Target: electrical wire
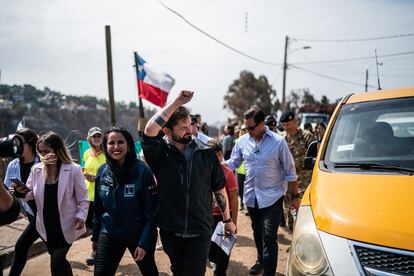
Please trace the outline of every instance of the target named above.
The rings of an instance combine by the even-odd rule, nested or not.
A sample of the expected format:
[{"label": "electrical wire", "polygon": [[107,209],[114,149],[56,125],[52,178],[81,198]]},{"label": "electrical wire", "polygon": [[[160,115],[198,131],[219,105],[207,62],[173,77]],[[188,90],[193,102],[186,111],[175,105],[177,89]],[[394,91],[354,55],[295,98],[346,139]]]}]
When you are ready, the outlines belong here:
[{"label": "electrical wire", "polygon": [[[275,43],[270,43],[269,41],[265,40],[260,36],[254,35],[251,31],[249,32],[241,31],[241,29],[245,29],[245,15],[241,16],[236,16],[236,18],[227,15],[228,8],[227,10],[225,6],[214,5],[210,0],[206,2],[206,0],[202,0],[198,2],[214,12],[215,14],[219,15],[222,19],[226,21],[230,24],[237,30],[245,35],[250,36],[256,41],[260,41],[268,46],[272,49],[276,47]],[[262,33],[264,37],[268,35],[262,32],[258,31],[258,33]],[[207,2],[212,4],[207,5]],[[244,27],[240,28],[241,24]]]},{"label": "electrical wire", "polygon": [[239,29],[240,27],[240,22],[236,22],[240,20],[233,17],[227,15],[225,10],[221,9],[216,5],[211,5],[210,3],[212,2],[204,0],[201,0],[197,2],[202,5],[204,6],[208,9],[212,11],[217,15],[227,22],[232,25],[236,28]]},{"label": "electrical wire", "polygon": [[[367,70],[371,67],[375,65],[375,63],[372,63],[366,67],[367,68],[362,71],[360,69],[359,71],[351,70],[348,68],[343,67],[341,63],[341,65],[333,64],[323,64],[319,66],[324,66],[338,70],[348,73],[356,75],[361,75],[363,71]],[[399,75],[387,74],[381,73],[381,77],[404,79],[413,78],[412,74],[411,76],[400,74]],[[301,51],[301,57],[306,60],[310,62],[314,62],[302,53]],[[369,73],[369,77],[373,77],[371,78],[377,77],[377,75],[372,73]],[[354,67],[354,64],[350,65]],[[317,69],[321,69],[319,68],[314,68]],[[405,72],[408,70],[404,70]],[[295,65],[297,65],[296,62]]]},{"label": "electrical wire", "polygon": [[280,68],[278,72],[274,78],[271,83],[271,86],[275,86],[273,85],[275,84],[277,80],[280,76],[283,71],[283,68]]},{"label": "electrical wire", "polygon": [[[289,67],[302,71],[324,78],[332,80],[350,84],[360,86],[365,86],[365,84],[355,82],[341,79],[334,77],[329,76],[321,73],[316,72],[306,69],[290,64]],[[368,86],[372,88],[376,88],[375,86],[369,85]]]},{"label": "electrical wire", "polygon": [[[372,56],[368,56],[366,57],[351,58],[345,59],[330,60],[320,61],[304,62],[294,63],[297,65],[303,65],[320,64],[339,63],[345,62],[349,62],[365,60],[373,59],[376,57]],[[384,55],[378,55],[378,58],[385,58],[399,56],[411,55],[414,54],[414,51],[409,51],[407,52],[403,52],[390,54]]]},{"label": "electrical wire", "polygon": [[[215,37],[192,23],[181,14],[168,6],[161,1],[162,0],[157,0],[162,6],[174,14],[179,17],[186,23],[190,26],[221,45],[241,55],[254,61],[273,66],[282,66],[282,63],[271,62],[260,59],[245,53],[231,46]],[[293,64],[289,64],[289,67],[295,69],[319,76],[325,78],[332,80],[359,86],[364,86],[364,84],[359,83],[351,81],[345,80],[330,76],[306,69],[296,66],[296,65],[319,64],[359,61],[369,59],[373,59],[373,57],[364,57],[344,59],[332,60],[309,62],[297,63]],[[340,42],[361,41],[383,39],[394,38],[399,37],[410,36],[414,35],[414,34],[403,34],[394,36],[371,38],[362,39],[354,40],[319,40],[293,39],[297,41],[330,42]],[[405,52],[379,56],[377,57],[384,58],[396,56],[409,55],[414,54],[414,50],[409,52]],[[280,70],[275,79],[277,79],[281,71]],[[368,85],[372,88],[376,88],[374,86]]]},{"label": "electrical wire", "polygon": [[213,36],[192,23],[188,20],[182,15],[180,13],[169,7],[165,4],[159,0],[157,0],[162,6],[180,18],[190,26],[206,36],[220,44],[225,47],[245,57],[260,63],[273,66],[280,66],[283,64],[279,63],[266,61],[255,57],[245,53],[233,47]]},{"label": "electrical wire", "polygon": [[242,15],[244,19],[244,17],[246,12],[246,10],[230,3],[232,1],[220,0],[216,0],[216,3],[221,3],[227,5],[230,9],[234,11],[234,13]]},{"label": "electrical wire", "polygon": [[402,38],[407,37],[414,36],[414,33],[407,33],[405,34],[401,34],[385,36],[377,37],[364,38],[348,39],[314,39],[296,38],[292,38],[292,39],[297,41],[314,42],[326,42],[333,43],[340,42],[338,43],[347,42],[360,42],[369,41],[380,40],[389,39]]},{"label": "electrical wire", "polygon": [[[225,13],[227,13],[229,14],[225,16],[232,16],[236,18],[239,20],[244,21],[245,17],[245,13],[244,12],[240,12],[240,13],[236,11],[235,10],[233,7],[229,6],[227,2],[226,1],[208,0],[206,0],[210,3],[215,7],[220,9],[221,10]],[[220,5],[223,4],[225,5]]]}]

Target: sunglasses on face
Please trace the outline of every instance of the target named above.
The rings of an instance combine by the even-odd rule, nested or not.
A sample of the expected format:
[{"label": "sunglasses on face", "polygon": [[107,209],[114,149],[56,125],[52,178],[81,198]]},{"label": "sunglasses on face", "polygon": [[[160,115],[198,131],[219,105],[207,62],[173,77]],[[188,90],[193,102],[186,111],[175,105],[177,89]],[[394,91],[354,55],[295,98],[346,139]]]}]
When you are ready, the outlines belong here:
[{"label": "sunglasses on face", "polygon": [[246,126],[245,129],[249,131],[253,131],[259,124],[257,124],[253,126]]}]

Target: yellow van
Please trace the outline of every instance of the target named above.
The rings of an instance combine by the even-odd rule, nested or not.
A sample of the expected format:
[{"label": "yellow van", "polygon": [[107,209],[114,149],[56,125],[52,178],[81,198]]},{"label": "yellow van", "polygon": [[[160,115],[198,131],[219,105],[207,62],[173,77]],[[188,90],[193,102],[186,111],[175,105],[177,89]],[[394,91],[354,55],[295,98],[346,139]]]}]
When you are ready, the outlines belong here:
[{"label": "yellow van", "polygon": [[316,158],[311,166],[308,157],[305,164],[313,168],[312,180],[303,198],[298,213],[289,254],[287,272],[288,276],[306,275],[414,275],[414,88],[386,90],[351,95],[344,97],[337,107],[331,119]]}]

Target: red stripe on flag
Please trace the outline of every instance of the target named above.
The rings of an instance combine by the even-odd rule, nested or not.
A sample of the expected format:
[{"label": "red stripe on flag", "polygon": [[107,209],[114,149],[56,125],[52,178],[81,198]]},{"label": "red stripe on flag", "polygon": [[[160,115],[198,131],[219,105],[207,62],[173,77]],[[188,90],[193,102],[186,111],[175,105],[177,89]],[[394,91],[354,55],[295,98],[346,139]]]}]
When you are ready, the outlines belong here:
[{"label": "red stripe on flag", "polygon": [[148,101],[158,106],[163,107],[167,101],[168,93],[162,90],[161,89],[151,85],[140,80],[138,80],[139,92],[139,97]]}]

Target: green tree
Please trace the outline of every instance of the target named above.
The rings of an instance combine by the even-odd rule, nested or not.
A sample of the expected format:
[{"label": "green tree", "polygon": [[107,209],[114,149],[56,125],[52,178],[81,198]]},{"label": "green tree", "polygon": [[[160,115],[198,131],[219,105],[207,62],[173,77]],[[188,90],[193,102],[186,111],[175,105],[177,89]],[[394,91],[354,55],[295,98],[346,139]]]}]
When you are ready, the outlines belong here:
[{"label": "green tree", "polygon": [[257,78],[255,77],[253,73],[245,70],[240,73],[239,79],[234,80],[232,84],[229,87],[224,97],[224,103],[223,107],[232,111],[235,116],[240,120],[243,120],[243,115],[251,106],[256,105],[263,109],[266,114],[272,114],[276,112],[280,105],[276,97],[276,90],[273,89],[265,76],[261,75]]},{"label": "green tree", "polygon": [[328,105],[330,101],[329,100],[326,95],[322,95],[321,100],[321,104],[324,105]]},{"label": "green tree", "polygon": [[296,113],[296,112],[299,108],[299,105],[301,97],[299,93],[301,92],[297,90],[292,90],[290,93],[290,94],[287,99],[287,108],[286,110],[292,111]]},{"label": "green tree", "polygon": [[316,101],[313,95],[313,94],[310,93],[309,89],[303,89],[303,94],[301,103],[304,105],[312,105],[316,103]]}]

